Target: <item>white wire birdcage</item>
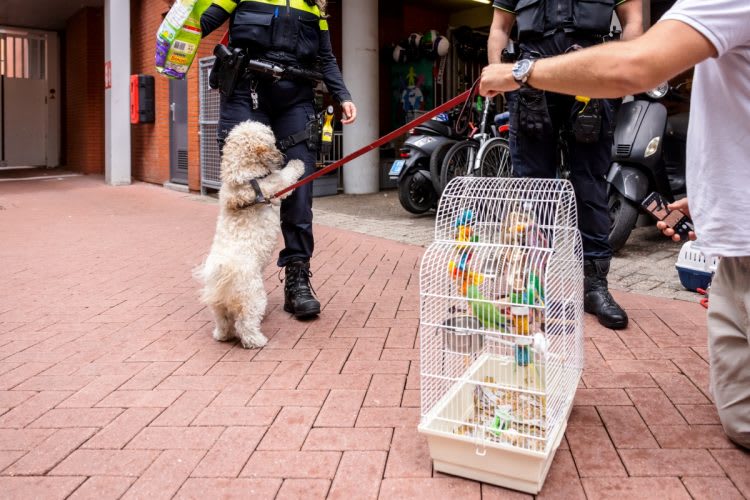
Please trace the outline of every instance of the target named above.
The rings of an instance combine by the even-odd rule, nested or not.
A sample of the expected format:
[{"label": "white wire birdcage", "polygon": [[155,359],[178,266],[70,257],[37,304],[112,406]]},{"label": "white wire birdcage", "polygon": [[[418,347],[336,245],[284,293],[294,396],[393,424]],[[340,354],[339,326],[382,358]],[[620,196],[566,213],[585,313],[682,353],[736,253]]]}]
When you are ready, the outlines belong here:
[{"label": "white wire birdcage", "polygon": [[420,273],[421,317],[421,431],[427,435],[436,469],[534,493],[538,492],[563,434],[583,366],[583,260],[573,187],[567,180],[459,177],[451,181],[443,192],[436,218],[435,239],[423,256]]}]

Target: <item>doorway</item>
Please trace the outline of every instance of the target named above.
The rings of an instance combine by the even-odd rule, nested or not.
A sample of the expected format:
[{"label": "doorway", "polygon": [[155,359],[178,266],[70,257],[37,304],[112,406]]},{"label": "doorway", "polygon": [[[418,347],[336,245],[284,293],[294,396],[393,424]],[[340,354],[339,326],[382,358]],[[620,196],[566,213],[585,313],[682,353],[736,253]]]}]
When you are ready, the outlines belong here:
[{"label": "doorway", "polygon": [[187,80],[181,80],[170,79],[169,84],[170,106],[170,182],[177,184],[188,185],[188,119],[187,106],[188,102],[187,97],[188,93]]},{"label": "doorway", "polygon": [[57,143],[56,136],[59,132],[58,124],[54,123],[58,104],[55,98],[55,90],[51,84],[55,77],[50,75],[49,66],[56,67],[56,61],[50,61],[50,57],[56,57],[55,51],[50,51],[50,46],[56,47],[56,41],[48,38],[55,35],[42,32],[31,32],[0,27],[0,167],[45,166],[56,166],[58,159],[57,151],[53,151]]}]

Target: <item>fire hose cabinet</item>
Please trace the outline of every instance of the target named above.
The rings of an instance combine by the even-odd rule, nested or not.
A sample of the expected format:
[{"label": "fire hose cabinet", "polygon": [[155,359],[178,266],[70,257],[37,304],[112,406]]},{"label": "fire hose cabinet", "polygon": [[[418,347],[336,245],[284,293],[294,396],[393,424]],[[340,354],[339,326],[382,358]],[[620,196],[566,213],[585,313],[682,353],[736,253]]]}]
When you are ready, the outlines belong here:
[{"label": "fire hose cabinet", "polygon": [[564,433],[583,366],[583,260],[573,187],[567,180],[457,177],[446,186],[436,215],[435,238],[422,259],[420,274],[420,328],[421,416],[419,431],[426,435],[435,470],[536,494],[540,491]]},{"label": "fire hose cabinet", "polygon": [[132,124],[147,123],[152,123],[155,121],[154,90],[155,81],[152,75],[131,75],[130,80],[130,120]]}]

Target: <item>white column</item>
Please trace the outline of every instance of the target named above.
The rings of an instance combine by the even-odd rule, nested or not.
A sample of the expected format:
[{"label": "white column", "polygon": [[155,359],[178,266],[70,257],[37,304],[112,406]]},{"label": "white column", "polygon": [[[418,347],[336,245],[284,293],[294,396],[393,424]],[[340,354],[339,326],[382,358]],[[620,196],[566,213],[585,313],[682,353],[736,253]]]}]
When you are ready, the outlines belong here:
[{"label": "white column", "polygon": [[106,84],[102,82],[105,87],[105,180],[108,185],[126,185],[131,183],[131,146],[129,98],[129,80],[131,64],[130,55],[131,51],[130,26],[130,0],[105,0],[104,5],[105,27],[105,72],[110,71],[110,76],[105,75]]},{"label": "white column", "polygon": [[[378,0],[346,0],[342,5],[342,30],[343,40],[342,69],[345,82],[358,109],[358,120],[352,125],[344,126],[343,139],[343,154],[347,155],[376,140],[379,136],[378,75],[379,71],[378,48]],[[347,164],[344,168],[344,192],[348,194],[361,194],[379,192],[379,151],[375,150]]]}]

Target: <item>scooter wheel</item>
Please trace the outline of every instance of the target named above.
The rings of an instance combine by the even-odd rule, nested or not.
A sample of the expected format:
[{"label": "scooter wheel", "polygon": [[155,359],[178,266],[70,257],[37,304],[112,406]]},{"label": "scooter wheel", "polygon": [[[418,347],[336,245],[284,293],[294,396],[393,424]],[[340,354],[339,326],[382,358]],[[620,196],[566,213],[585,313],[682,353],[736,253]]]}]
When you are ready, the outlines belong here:
[{"label": "scooter wheel", "polygon": [[636,223],[638,216],[638,209],[634,204],[613,188],[610,188],[610,192],[608,198],[608,205],[610,221],[610,226],[609,241],[613,252],[617,252],[624,247]]},{"label": "scooter wheel", "polygon": [[449,150],[455,144],[455,140],[439,145],[433,152],[430,157],[430,173],[433,186],[439,198],[442,193],[443,187],[441,181],[441,172],[444,160]]},{"label": "scooter wheel", "polygon": [[437,196],[432,184],[425,176],[417,175],[418,171],[406,173],[398,185],[399,196],[399,200],[403,207],[409,212],[415,214],[421,214],[426,212],[432,208],[435,204]]}]

